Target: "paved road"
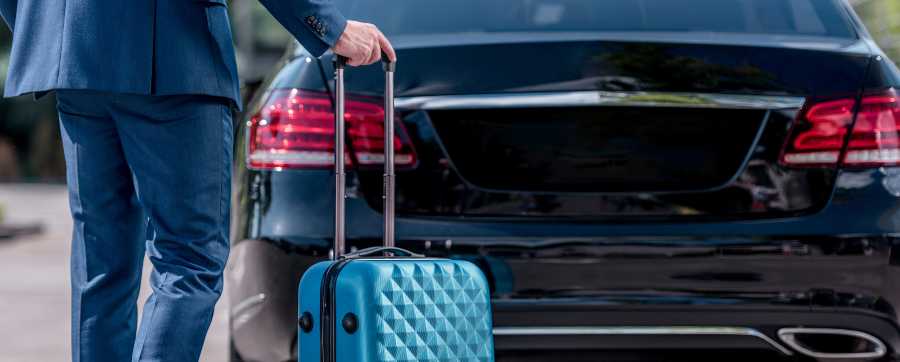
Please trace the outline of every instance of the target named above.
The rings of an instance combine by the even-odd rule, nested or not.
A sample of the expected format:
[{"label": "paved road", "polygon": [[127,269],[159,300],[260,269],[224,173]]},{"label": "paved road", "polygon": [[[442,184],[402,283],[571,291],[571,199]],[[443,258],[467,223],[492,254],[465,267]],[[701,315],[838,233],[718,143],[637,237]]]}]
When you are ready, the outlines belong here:
[{"label": "paved road", "polygon": [[[40,235],[7,241],[0,240],[0,332],[0,362],[70,361],[70,290],[68,284],[68,265],[71,223],[69,217],[65,187],[52,185],[0,185],[0,204],[5,208],[8,223],[42,222],[45,226],[44,232]],[[205,362],[227,361],[227,323],[224,297],[217,307],[212,327],[208,336],[201,360]],[[149,264],[145,263],[145,278],[142,286],[141,303],[146,299],[148,292],[147,279]]]}]

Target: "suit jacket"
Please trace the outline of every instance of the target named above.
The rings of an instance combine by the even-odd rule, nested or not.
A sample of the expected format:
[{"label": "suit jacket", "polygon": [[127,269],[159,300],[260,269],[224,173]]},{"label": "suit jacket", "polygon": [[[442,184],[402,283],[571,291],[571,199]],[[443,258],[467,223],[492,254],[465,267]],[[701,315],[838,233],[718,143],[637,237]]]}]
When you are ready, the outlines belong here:
[{"label": "suit jacket", "polygon": [[[63,89],[75,89],[150,95],[198,94],[230,98],[240,107],[239,84],[231,33],[225,0],[0,0],[0,15],[14,33],[8,74],[4,93],[6,97]],[[276,19],[314,55],[318,56],[333,46],[344,30],[346,21],[329,0],[260,0]]]}]

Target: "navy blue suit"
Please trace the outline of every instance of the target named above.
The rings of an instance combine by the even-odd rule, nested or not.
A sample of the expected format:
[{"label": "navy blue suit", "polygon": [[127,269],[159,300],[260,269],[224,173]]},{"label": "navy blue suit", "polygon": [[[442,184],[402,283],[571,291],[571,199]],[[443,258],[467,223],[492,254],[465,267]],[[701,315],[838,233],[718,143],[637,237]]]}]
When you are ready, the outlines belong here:
[{"label": "navy blue suit", "polygon": [[[0,14],[13,31],[13,45],[4,95],[9,96],[59,89],[82,89],[120,93],[151,95],[203,94],[231,98],[239,105],[238,81],[230,28],[224,0],[0,0]],[[260,0],[274,16],[316,57],[332,47],[342,33],[346,22],[329,0]]]},{"label": "navy blue suit", "polygon": [[[9,96],[56,91],[67,170],[67,178],[73,224],[71,270],[72,302],[72,361],[197,361],[223,284],[222,273],[229,253],[228,241],[233,134],[232,108],[240,105],[239,86],[225,0],[0,0],[0,15],[13,31],[12,55],[4,95]],[[334,45],[347,23],[328,0],[260,0],[309,51],[318,56]],[[141,326],[137,327],[137,299],[144,256],[148,255],[154,269],[150,279],[153,293],[145,304]]]}]

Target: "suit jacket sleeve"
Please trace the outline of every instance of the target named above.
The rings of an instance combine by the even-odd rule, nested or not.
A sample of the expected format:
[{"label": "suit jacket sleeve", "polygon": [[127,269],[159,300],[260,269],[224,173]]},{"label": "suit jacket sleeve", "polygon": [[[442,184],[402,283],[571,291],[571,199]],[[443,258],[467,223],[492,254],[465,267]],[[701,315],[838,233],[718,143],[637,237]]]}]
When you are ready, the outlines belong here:
[{"label": "suit jacket sleeve", "polygon": [[335,45],[345,29],[347,21],[330,0],[259,0],[276,19],[309,51],[316,57],[320,56]]},{"label": "suit jacket sleeve", "polygon": [[17,4],[17,0],[0,0],[0,16],[6,23],[8,27],[12,30],[14,26],[16,15]]}]

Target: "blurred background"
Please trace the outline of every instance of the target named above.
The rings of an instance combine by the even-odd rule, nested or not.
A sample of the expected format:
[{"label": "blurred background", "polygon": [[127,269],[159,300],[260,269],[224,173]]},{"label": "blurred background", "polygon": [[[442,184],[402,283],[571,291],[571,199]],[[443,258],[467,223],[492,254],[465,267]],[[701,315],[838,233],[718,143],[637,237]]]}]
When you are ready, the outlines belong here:
[{"label": "blurred background", "polygon": [[[65,169],[55,108],[55,100],[52,95],[36,101],[31,96],[0,100],[0,260],[4,273],[0,273],[0,330],[0,362],[23,361],[53,361],[69,359],[69,342],[68,247],[70,226],[65,187]],[[230,0],[230,8],[244,96],[248,98],[280,58],[291,37],[255,0]],[[848,0],[854,5],[874,36],[894,60],[900,60],[900,0]],[[225,307],[220,305],[203,354],[203,361],[225,361],[227,349]],[[6,26],[0,26],[0,86],[5,80],[11,36]],[[146,297],[146,287],[140,300]]]}]

